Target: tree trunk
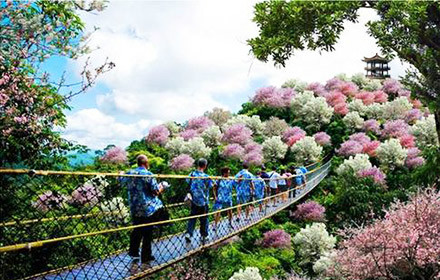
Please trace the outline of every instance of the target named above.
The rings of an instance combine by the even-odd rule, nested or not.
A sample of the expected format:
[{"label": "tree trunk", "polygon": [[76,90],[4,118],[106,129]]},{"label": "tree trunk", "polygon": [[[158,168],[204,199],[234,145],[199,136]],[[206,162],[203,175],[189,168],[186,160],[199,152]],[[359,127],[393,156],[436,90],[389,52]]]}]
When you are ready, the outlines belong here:
[{"label": "tree trunk", "polygon": [[440,145],[440,108],[436,110],[435,109],[434,114],[435,118],[436,126],[437,135],[439,143]]}]

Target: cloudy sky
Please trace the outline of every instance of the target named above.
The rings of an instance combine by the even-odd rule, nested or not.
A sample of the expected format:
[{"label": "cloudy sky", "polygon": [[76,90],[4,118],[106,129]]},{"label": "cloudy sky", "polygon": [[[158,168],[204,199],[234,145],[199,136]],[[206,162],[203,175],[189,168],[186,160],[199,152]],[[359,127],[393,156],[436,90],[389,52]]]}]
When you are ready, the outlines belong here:
[{"label": "cloudy sky", "polygon": [[[125,147],[133,140],[141,138],[147,134],[149,127],[168,120],[182,121],[200,115],[214,107],[221,107],[236,112],[242,103],[248,100],[259,87],[270,85],[279,86],[288,79],[295,78],[308,82],[324,82],[339,73],[353,74],[363,71],[364,64],[361,59],[379,52],[374,40],[366,32],[365,23],[369,20],[374,20],[376,16],[373,11],[365,9],[360,11],[360,23],[347,25],[333,53],[322,53],[306,51],[299,52],[287,64],[285,68],[274,67],[272,63],[262,63],[253,58],[245,41],[257,35],[257,27],[252,21],[254,3],[245,1],[114,1],[101,13],[82,15],[88,28],[99,27],[90,39],[90,44],[95,50],[91,55],[92,60],[98,64],[107,57],[116,64],[115,68],[101,77],[94,89],[72,101],[73,110],[68,112],[68,126],[63,132],[64,137],[95,149],[103,149],[108,143]],[[75,61],[57,61],[48,67],[53,71],[68,70],[73,76],[80,71],[83,60]],[[403,74],[404,66],[398,61],[393,61],[391,75],[397,77]]]}]

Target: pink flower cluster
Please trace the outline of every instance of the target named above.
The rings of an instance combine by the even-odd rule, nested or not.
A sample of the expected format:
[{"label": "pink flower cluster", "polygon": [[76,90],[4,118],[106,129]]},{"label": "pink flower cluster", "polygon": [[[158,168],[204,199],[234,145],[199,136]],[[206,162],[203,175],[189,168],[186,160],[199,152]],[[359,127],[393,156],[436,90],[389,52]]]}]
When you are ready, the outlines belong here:
[{"label": "pink flower cluster", "polygon": [[263,238],[260,244],[264,247],[287,249],[291,248],[291,237],[288,233],[281,229],[276,229],[264,233]]},{"label": "pink flower cluster", "polygon": [[46,211],[62,208],[63,204],[67,199],[65,196],[51,191],[47,191],[37,197],[36,201],[32,203],[32,206],[38,210],[44,212],[48,212]]},{"label": "pink flower cluster", "polygon": [[329,105],[333,107],[335,113],[340,115],[344,115],[348,113],[349,112],[346,101],[347,98],[342,92],[338,91],[333,91],[326,95],[326,100]]},{"label": "pink flower cluster", "polygon": [[400,119],[396,120],[392,120],[388,121],[384,124],[384,128],[382,131],[382,136],[386,138],[389,137],[397,138],[402,136],[408,134],[408,130],[409,128],[408,124],[404,121]]},{"label": "pink flower cluster", "polygon": [[173,170],[178,171],[182,171],[190,169],[193,165],[194,163],[194,159],[190,156],[186,154],[182,154],[175,157],[171,160],[170,167]]},{"label": "pink flower cluster", "polygon": [[178,135],[181,137],[185,140],[186,140],[186,141],[199,136],[199,134],[197,130],[191,129],[187,129],[183,131]]},{"label": "pink flower cluster", "polygon": [[305,89],[311,91],[313,91],[317,96],[326,97],[328,93],[323,85],[319,83],[315,82],[308,85]]},{"label": "pink flower cluster", "polygon": [[84,185],[79,187],[72,192],[70,200],[70,203],[83,206],[86,205],[92,206],[96,205],[99,201],[99,200],[103,195],[101,191],[96,187],[91,184],[86,184]]},{"label": "pink flower cluster", "polygon": [[306,136],[306,132],[299,127],[295,126],[296,127],[291,127],[285,130],[282,137],[283,141],[289,145],[290,146],[291,146],[301,139],[305,137]]},{"label": "pink flower cluster", "polygon": [[224,149],[222,155],[223,153],[223,156],[228,158],[243,159],[243,158],[245,151],[245,150],[241,145],[233,143],[234,144],[228,144]]},{"label": "pink flower cluster", "polygon": [[299,220],[304,221],[321,222],[325,220],[325,207],[318,203],[314,201],[307,201],[309,202],[305,202],[298,205],[296,210],[291,214],[292,217]]},{"label": "pink flower cluster", "polygon": [[403,135],[398,138],[402,147],[407,148],[411,148],[415,147],[415,137],[413,135],[409,134],[404,134],[406,135]]},{"label": "pink flower cluster", "polygon": [[370,105],[374,103],[375,101],[375,94],[373,92],[363,91],[358,93],[355,96],[356,99],[361,99],[365,106],[366,105]]},{"label": "pink flower cluster", "polygon": [[296,94],[294,90],[290,88],[282,88],[278,89],[272,86],[268,87],[265,87],[258,89],[255,95],[252,99],[252,101],[254,104],[266,106],[270,107],[279,108],[289,107],[293,98]]},{"label": "pink flower cluster", "polygon": [[358,89],[357,85],[352,82],[343,81],[337,78],[333,78],[326,82],[325,89],[328,91],[338,91],[345,95],[346,96],[354,96]]},{"label": "pink flower cluster", "polygon": [[260,144],[253,142],[249,142],[244,148],[244,153],[243,160],[249,164],[258,166],[262,164],[264,159],[262,154],[263,150],[262,146]]},{"label": "pink flower cluster", "polygon": [[360,153],[362,153],[363,149],[363,145],[360,143],[356,141],[352,140],[347,140],[341,144],[340,148],[336,150],[337,153],[342,156],[349,156],[354,155]]},{"label": "pink flower cluster", "polygon": [[383,279],[385,274],[390,279],[416,279],[422,275],[426,279],[436,279],[440,270],[440,191],[433,189],[427,189],[418,193],[407,203],[398,202],[393,204],[382,220],[378,220],[371,224],[360,228],[348,228],[341,233],[346,239],[339,243],[339,247],[336,251],[335,264],[327,271],[329,275],[337,277],[343,275],[345,279]]},{"label": "pink flower cluster", "polygon": [[411,169],[423,165],[425,161],[423,157],[420,156],[420,150],[417,148],[410,148],[407,153],[407,157],[405,161],[405,166],[406,166]]},{"label": "pink flower cluster", "polygon": [[383,91],[388,94],[390,94],[394,96],[397,96],[399,92],[402,88],[402,86],[399,81],[392,79],[388,79],[383,82],[382,91]]},{"label": "pink flower cluster", "polygon": [[369,142],[363,145],[363,153],[367,154],[371,157],[375,157],[376,155],[376,150],[380,145],[381,143],[379,141],[375,140],[370,142]]},{"label": "pink flower cluster", "polygon": [[189,120],[188,121],[186,128],[186,130],[194,130],[198,132],[199,133],[201,133],[209,127],[213,125],[214,125],[214,123],[211,119],[206,116],[198,116],[200,117],[196,117]]},{"label": "pink flower cluster", "polygon": [[379,103],[384,103],[388,101],[388,96],[384,91],[380,90],[373,92],[374,96],[374,102]]},{"label": "pink flower cluster", "polygon": [[159,126],[152,127],[149,131],[149,132],[146,138],[146,142],[149,143],[155,143],[161,145],[167,144],[166,143],[170,134],[168,128],[163,125],[159,125]]},{"label": "pink flower cluster", "polygon": [[375,183],[382,185],[383,185],[387,182],[385,182],[386,176],[379,168],[375,167],[372,167],[370,168],[358,171],[357,175],[361,178],[365,178],[367,177],[372,178]]},{"label": "pink flower cluster", "polygon": [[313,136],[315,140],[319,145],[323,146],[330,145],[331,143],[331,137],[325,132],[319,132],[313,135]]},{"label": "pink flower cluster", "polygon": [[244,145],[249,142],[251,141],[252,137],[252,130],[251,130],[243,124],[235,124],[227,128],[223,135],[222,140],[228,143],[233,144],[237,144]]},{"label": "pink flower cluster", "polygon": [[372,157],[376,156],[375,151],[380,145],[380,141],[373,141],[364,133],[356,133],[351,135],[348,140],[342,143],[340,148],[336,151],[339,155],[344,156],[349,156],[354,155],[359,153],[363,153],[367,154]]},{"label": "pink flower cluster", "polygon": [[416,121],[421,119],[422,117],[422,112],[418,109],[410,109],[412,110],[408,111],[405,117],[405,121],[408,123],[414,123]]},{"label": "pink flower cluster", "polygon": [[103,162],[114,164],[122,164],[127,162],[127,154],[125,150],[119,147],[115,146],[107,150],[105,154],[101,159],[102,163]]},{"label": "pink flower cluster", "polygon": [[367,132],[371,131],[372,132],[376,134],[380,134],[380,125],[378,121],[374,119],[370,119],[366,121],[365,121],[363,126],[363,130]]}]

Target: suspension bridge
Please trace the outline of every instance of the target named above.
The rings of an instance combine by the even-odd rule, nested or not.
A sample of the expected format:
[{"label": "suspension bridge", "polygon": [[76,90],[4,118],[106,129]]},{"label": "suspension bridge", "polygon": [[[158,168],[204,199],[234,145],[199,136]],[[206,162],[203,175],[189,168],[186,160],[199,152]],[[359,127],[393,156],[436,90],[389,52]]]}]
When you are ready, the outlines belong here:
[{"label": "suspension bridge", "polygon": [[[54,202],[51,206],[54,210],[41,211],[30,211],[33,215],[9,211],[10,220],[0,223],[0,260],[3,272],[0,279],[44,279],[51,280],[84,279],[91,280],[114,279],[140,279],[188,257],[204,249],[220,243],[274,215],[302,199],[320,183],[329,172],[331,163],[329,159],[326,163],[316,163],[306,175],[308,181],[305,185],[259,200],[202,215],[190,216],[187,207],[182,203],[169,203],[167,207],[172,215],[169,220],[134,226],[127,223],[127,211],[123,209],[123,205],[110,209],[105,209],[97,204],[86,206],[84,212],[73,215],[60,215],[70,209],[64,205],[58,205]],[[142,263],[135,261],[127,254],[128,232],[135,227],[154,226],[156,235],[152,247],[155,260],[148,263]],[[91,181],[89,177],[103,174],[75,174],[54,172],[50,180],[46,180],[50,173],[32,174],[16,172],[4,173],[1,184],[15,182],[32,189],[36,176],[40,176],[38,184],[44,183],[53,186],[72,178],[79,180],[85,186]],[[190,242],[186,242],[184,236],[185,228],[189,219],[204,216],[212,216],[217,213],[223,214],[229,210],[234,210],[232,228],[225,217],[214,227],[214,222],[210,222],[208,239],[202,243],[200,232],[196,230]],[[122,193],[116,182],[105,184],[106,192],[98,198],[106,195],[112,197]],[[117,178],[112,174],[105,174],[98,179],[99,184],[112,178]],[[250,216],[246,217],[244,211],[239,215],[236,211],[238,207],[244,208],[250,207]],[[264,206],[261,212],[258,206],[261,202]],[[174,176],[175,181],[186,177]],[[36,196],[25,196],[28,200]],[[40,263],[33,263],[36,258]],[[53,211],[59,215],[49,214]],[[85,254],[87,250],[93,254]],[[102,211],[94,212],[98,208]],[[75,250],[77,254],[70,253]]]}]

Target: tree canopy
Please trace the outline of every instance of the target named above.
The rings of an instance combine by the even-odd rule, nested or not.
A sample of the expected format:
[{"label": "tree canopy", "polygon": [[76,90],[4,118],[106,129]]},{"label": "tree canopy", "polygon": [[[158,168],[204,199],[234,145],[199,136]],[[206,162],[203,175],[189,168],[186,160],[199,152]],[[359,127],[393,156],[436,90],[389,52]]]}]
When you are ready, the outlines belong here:
[{"label": "tree canopy", "polygon": [[278,65],[285,66],[286,61],[298,50],[306,49],[324,51],[332,51],[344,28],[344,21],[357,22],[359,9],[364,8],[374,9],[379,16],[378,20],[368,22],[367,25],[369,34],[376,39],[384,54],[391,58],[396,56],[412,65],[413,69],[409,70],[404,81],[413,90],[413,94],[420,98],[434,111],[438,135],[440,134],[440,1],[348,1],[334,2],[312,1],[284,1],[270,0],[256,4],[254,20],[259,28],[259,36],[248,40],[250,46],[253,53],[258,59],[267,62],[270,58]]}]

